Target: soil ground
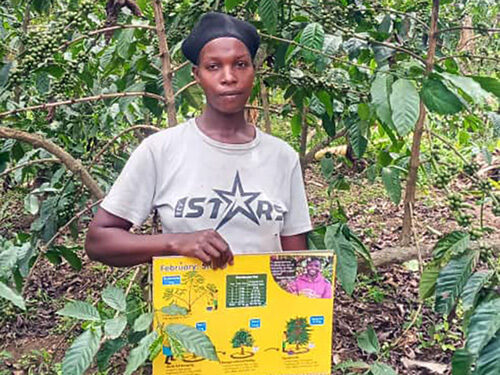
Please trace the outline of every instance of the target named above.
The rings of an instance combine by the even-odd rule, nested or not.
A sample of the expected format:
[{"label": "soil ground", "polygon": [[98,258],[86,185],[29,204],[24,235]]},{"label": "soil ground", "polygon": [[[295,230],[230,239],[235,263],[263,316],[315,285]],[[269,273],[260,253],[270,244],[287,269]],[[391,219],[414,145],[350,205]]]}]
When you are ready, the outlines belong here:
[{"label": "soil ground", "polygon": [[[407,359],[446,365],[445,375],[450,373],[449,365],[453,350],[462,345],[462,332],[456,321],[452,320],[448,327],[437,314],[432,313],[432,305],[424,305],[421,314],[414,320],[418,304],[418,264],[411,262],[405,265],[393,265],[381,268],[376,275],[360,275],[358,285],[353,295],[348,297],[338,285],[336,292],[332,360],[335,365],[347,360],[361,360],[371,363],[377,360],[377,356],[364,354],[357,346],[357,334],[369,325],[373,326],[381,345],[380,361],[392,365],[401,374],[419,375],[436,373],[421,367],[409,368],[405,366]],[[26,291],[28,310],[24,313],[3,302],[0,320],[0,375],[55,374],[55,363],[59,362],[70,341],[81,329],[70,321],[55,314],[68,299],[94,301],[104,287],[115,280],[122,280],[128,270],[110,268],[88,260],[82,250],[83,269],[77,273],[65,263],[55,266],[44,259],[40,261],[32,275]],[[348,224],[362,239],[372,252],[397,245],[402,223],[402,206],[396,206],[389,200],[380,184],[369,185],[365,180],[353,184],[350,191],[335,194],[343,205],[349,219]],[[438,232],[446,232],[458,228],[446,204],[446,199],[442,192],[423,186],[415,208],[415,230],[421,244],[431,244],[436,240]],[[306,184],[314,227],[328,223],[330,202],[327,193],[327,184],[319,174],[316,165],[306,170]],[[29,231],[31,218],[23,214],[22,195],[11,194],[9,198],[8,215],[0,214],[3,228],[8,228],[8,232]],[[500,223],[487,208],[484,219],[485,224],[497,230],[490,236],[499,236]],[[114,370],[110,374],[121,374],[127,353],[123,351],[113,357]],[[467,181],[457,180],[454,190],[466,188]]]}]

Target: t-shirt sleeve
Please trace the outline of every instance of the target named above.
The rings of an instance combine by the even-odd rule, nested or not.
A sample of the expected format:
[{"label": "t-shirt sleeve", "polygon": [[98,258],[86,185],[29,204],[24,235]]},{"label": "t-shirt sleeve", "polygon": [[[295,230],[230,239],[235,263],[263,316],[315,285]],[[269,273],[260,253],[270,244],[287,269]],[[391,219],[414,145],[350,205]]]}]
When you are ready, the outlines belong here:
[{"label": "t-shirt sleeve", "polygon": [[102,208],[110,213],[129,221],[136,225],[141,225],[152,211],[155,192],[156,180],[156,169],[152,151],[149,146],[147,140],[144,140],[132,154],[112,187],[110,191],[101,204]]},{"label": "t-shirt sleeve", "polygon": [[280,234],[283,236],[289,236],[304,233],[312,230],[312,228],[304,185],[302,175],[300,164],[298,158],[292,170],[290,184],[290,198],[288,210],[284,216],[284,224]]}]

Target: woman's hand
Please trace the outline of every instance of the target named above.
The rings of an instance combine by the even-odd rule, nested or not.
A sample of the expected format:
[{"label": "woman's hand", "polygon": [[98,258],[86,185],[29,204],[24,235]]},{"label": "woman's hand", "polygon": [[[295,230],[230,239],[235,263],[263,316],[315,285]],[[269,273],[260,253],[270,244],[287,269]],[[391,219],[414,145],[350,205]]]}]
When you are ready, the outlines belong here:
[{"label": "woman's hand", "polygon": [[172,238],[172,245],[175,253],[179,255],[196,258],[207,264],[211,264],[214,269],[221,268],[225,268],[227,264],[233,265],[233,254],[227,243],[219,233],[212,229],[194,232],[171,234]]}]

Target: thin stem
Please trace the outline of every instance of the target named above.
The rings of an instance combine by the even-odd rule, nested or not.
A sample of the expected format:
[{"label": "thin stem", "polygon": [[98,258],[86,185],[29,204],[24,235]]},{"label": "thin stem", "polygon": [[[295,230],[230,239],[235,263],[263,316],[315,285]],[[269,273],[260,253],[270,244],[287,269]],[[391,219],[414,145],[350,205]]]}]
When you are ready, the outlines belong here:
[{"label": "thin stem", "polygon": [[190,82],[178,90],[174,93],[174,97],[176,97],[182,93],[182,92],[186,90],[190,87],[194,86],[198,83],[196,81],[192,81]]},{"label": "thin stem", "polygon": [[74,44],[82,40],[111,31],[122,29],[132,29],[136,28],[139,29],[156,30],[156,26],[143,25],[139,25],[127,24],[125,25],[116,25],[100,29],[94,30],[84,35],[82,35],[72,40],[66,42],[62,44],[59,48],[59,50],[65,50],[69,45]]},{"label": "thin stem", "polygon": [[19,113],[27,111],[40,110],[38,109],[44,110],[53,107],[93,101],[115,98],[125,97],[140,96],[153,98],[163,102],[165,102],[165,98],[159,95],[153,93],[147,92],[122,92],[118,93],[111,93],[101,94],[93,96],[66,100],[58,102],[54,102],[22,108],[12,110],[0,113],[0,118]]},{"label": "thin stem", "polygon": [[37,159],[29,161],[25,163],[19,164],[11,168],[5,170],[4,172],[0,173],[0,178],[11,173],[12,172],[18,169],[26,167],[37,164],[46,163],[61,163],[60,159],[54,158],[44,158],[42,159]]},{"label": "thin stem", "polygon": [[493,33],[500,32],[500,28],[483,28],[479,27],[461,26],[456,26],[458,27],[453,27],[442,29],[437,31],[437,34],[439,34],[452,31],[465,30],[473,30],[483,32],[491,32]]}]

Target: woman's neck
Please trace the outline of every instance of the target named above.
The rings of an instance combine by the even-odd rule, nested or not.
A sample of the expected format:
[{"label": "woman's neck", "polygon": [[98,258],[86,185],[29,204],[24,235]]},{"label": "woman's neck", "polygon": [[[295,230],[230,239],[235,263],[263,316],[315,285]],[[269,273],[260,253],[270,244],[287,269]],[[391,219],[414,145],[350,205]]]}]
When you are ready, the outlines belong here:
[{"label": "woman's neck", "polygon": [[196,120],[198,127],[209,137],[225,143],[246,143],[255,138],[255,130],[253,126],[247,124],[243,111],[232,114],[225,114],[213,109],[212,107],[207,106],[201,115]]}]

